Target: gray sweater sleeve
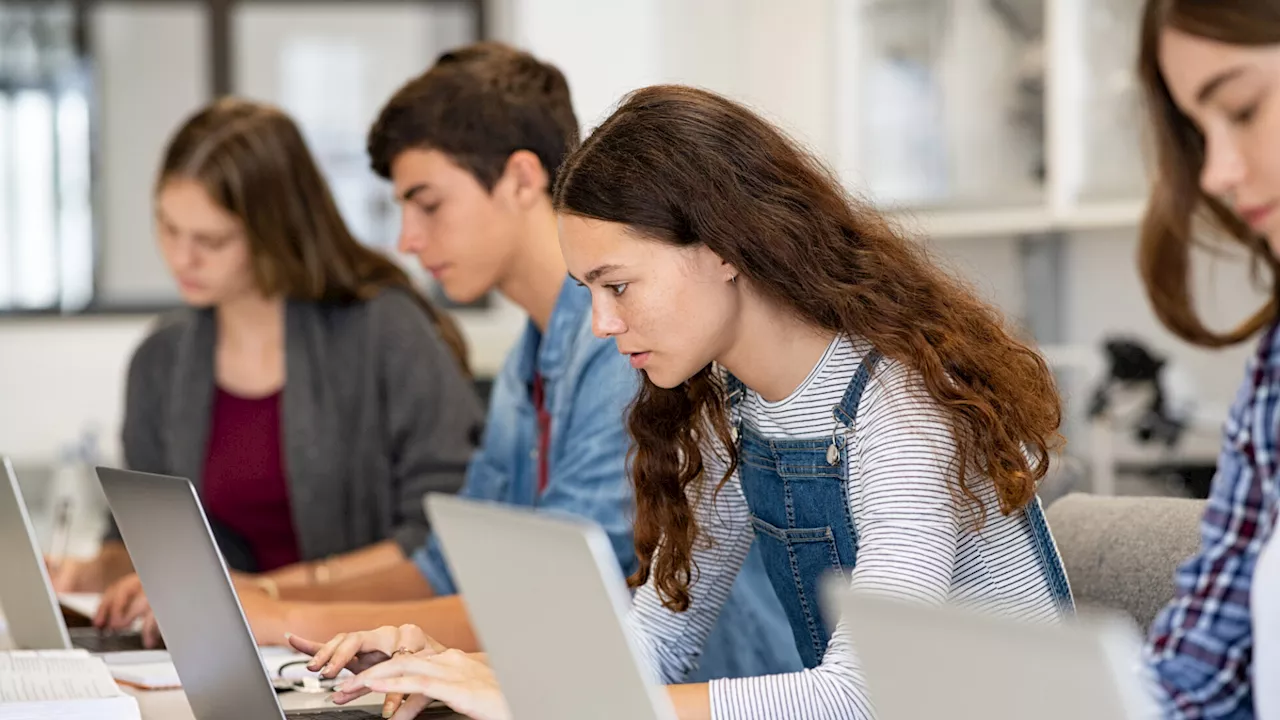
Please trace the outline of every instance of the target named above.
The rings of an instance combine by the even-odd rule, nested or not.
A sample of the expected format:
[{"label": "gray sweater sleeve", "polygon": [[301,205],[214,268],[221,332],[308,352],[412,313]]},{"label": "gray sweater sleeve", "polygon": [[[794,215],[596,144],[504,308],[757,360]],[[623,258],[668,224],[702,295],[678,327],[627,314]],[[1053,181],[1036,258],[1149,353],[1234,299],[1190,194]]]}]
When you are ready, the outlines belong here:
[{"label": "gray sweater sleeve", "polygon": [[[124,465],[131,470],[164,474],[172,471],[167,466],[161,430],[164,416],[163,393],[169,388],[169,378],[166,370],[174,365],[174,334],[179,331],[177,326],[162,320],[157,327],[138,347],[131,358],[127,374],[123,426],[121,435]],[[110,515],[105,540],[121,540],[119,530]]]},{"label": "gray sweater sleeve", "polygon": [[429,528],[423,511],[423,496],[430,492],[455,493],[461,488],[470,458],[478,441],[483,414],[473,386],[442,339],[430,319],[411,297],[399,292],[386,292],[373,301],[375,354],[378,359],[380,388],[384,398],[393,484],[394,519],[392,536],[407,556],[424,543]]}]

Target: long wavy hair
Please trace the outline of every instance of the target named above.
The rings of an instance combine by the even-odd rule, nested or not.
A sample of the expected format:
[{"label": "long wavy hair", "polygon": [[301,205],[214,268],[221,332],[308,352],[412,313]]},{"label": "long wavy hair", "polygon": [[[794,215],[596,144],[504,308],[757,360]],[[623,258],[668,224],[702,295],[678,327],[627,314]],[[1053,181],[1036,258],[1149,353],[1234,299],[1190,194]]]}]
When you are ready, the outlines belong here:
[{"label": "long wavy hair", "polygon": [[[1194,123],[1179,110],[1160,70],[1159,57],[1161,33],[1169,28],[1211,40],[1239,46],[1262,46],[1280,44],[1280,4],[1272,0],[1147,0],[1142,25],[1138,68],[1150,122],[1156,163],[1149,205],[1141,230],[1139,266],[1150,302],[1163,324],[1183,340],[1204,347],[1221,347],[1241,342],[1276,320],[1280,285],[1280,266],[1264,238],[1250,229],[1223,201],[1205,193],[1198,182],[1205,163],[1205,139]],[[1255,279],[1265,279],[1272,298],[1243,323],[1224,332],[1208,328],[1196,309],[1192,289],[1192,254],[1197,246],[1209,247],[1210,238],[1222,238],[1248,249]]]},{"label": "long wavy hair", "polygon": [[[885,355],[914,370],[949,419],[959,449],[954,465],[956,498],[974,504],[981,524],[983,507],[973,483],[992,482],[1002,513],[1012,513],[1029,503],[1047,469],[1050,452],[1059,445],[1060,402],[1051,373],[1041,356],[1010,334],[999,313],[930,261],[921,245],[897,232],[878,212],[846,195],[830,172],[773,126],[741,105],[707,91],[678,86],[655,86],[634,92],[566,161],[553,197],[559,212],[623,224],[654,241],[680,246],[702,244],[736,267],[751,287],[814,326],[868,340]],[[703,451],[713,439],[729,453],[729,468],[718,489],[737,466],[736,450],[729,433],[725,389],[710,365],[675,389],[662,389],[646,379],[629,413],[629,428],[634,441],[630,466],[637,500],[635,539],[639,568],[629,581],[635,587],[652,577],[665,605],[676,611],[688,609],[693,547],[699,535],[688,493],[704,474]]]},{"label": "long wavy hair", "polygon": [[468,369],[466,344],[457,324],[416,289],[406,272],[384,255],[359,242],[349,231],[298,127],[288,115],[273,106],[236,98],[223,98],[195,113],[178,129],[167,145],[155,187],[157,192],[170,180],[179,178],[197,181],[222,208],[239,218],[246,230],[255,285],[265,294],[313,302],[342,304],[372,299],[387,288],[397,288],[409,293],[424,311],[464,370]]}]

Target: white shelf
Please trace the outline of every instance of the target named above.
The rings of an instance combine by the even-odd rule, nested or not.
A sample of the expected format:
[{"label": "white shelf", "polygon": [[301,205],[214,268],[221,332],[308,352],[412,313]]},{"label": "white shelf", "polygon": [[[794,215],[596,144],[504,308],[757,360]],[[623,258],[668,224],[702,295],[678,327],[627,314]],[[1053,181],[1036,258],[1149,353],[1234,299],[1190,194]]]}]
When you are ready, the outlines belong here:
[{"label": "white shelf", "polygon": [[1063,230],[1092,230],[1136,227],[1142,222],[1146,205],[1145,199],[1104,203],[1087,203],[1062,214],[1061,224]]},{"label": "white shelf", "polygon": [[1045,207],[978,210],[901,210],[890,212],[890,219],[903,230],[922,239],[931,240],[976,237],[997,237],[1042,232],[1052,229],[1052,218]]},{"label": "white shelf", "polygon": [[1041,344],[1037,349],[1051,367],[1058,369],[1070,369],[1083,370],[1091,374],[1095,374],[1103,369],[1105,361],[1099,348],[1091,345],[1083,344]]},{"label": "white shelf", "polygon": [[1104,203],[1090,203],[1055,213],[1048,208],[1039,206],[1017,208],[969,210],[896,210],[889,213],[890,219],[907,233],[927,240],[941,240],[965,238],[996,238],[1056,231],[1077,231],[1135,227],[1141,222],[1145,205],[1144,201],[1119,201]]}]

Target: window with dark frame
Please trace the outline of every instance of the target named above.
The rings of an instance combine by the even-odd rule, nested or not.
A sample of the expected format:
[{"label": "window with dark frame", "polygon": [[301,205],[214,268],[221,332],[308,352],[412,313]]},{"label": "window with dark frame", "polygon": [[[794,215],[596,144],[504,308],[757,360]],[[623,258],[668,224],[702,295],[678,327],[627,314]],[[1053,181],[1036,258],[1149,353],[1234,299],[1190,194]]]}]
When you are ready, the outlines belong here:
[{"label": "window with dark frame", "polygon": [[[309,15],[337,8],[414,6],[456,9],[457,45],[486,37],[484,0],[379,0],[373,3],[351,0],[0,0],[0,316],[19,314],[65,314],[85,312],[152,312],[179,305],[178,296],[155,293],[148,297],[121,301],[104,290],[103,266],[114,237],[104,230],[99,105],[102,90],[93,40],[96,10],[128,8],[161,9],[176,7],[199,9],[204,35],[204,77],[191,80],[208,88],[209,98],[242,91],[236,77],[237,12],[264,9]],[[366,163],[348,150],[330,154],[326,164],[323,147],[317,153],[332,184],[349,187],[359,173],[369,174]],[[365,196],[354,207],[381,223],[372,237],[361,237],[386,250],[390,205]],[[430,295],[452,307],[430,283],[425,282]],[[490,305],[487,297],[466,307],[484,308]],[[362,226],[361,218],[349,217],[354,229]],[[136,227],[125,240],[138,242]]]},{"label": "window with dark frame", "polygon": [[77,46],[75,8],[68,2],[0,5],[0,310],[52,310],[71,312],[83,309],[92,300],[94,255],[91,192],[91,130],[90,117],[91,77],[84,57]]}]

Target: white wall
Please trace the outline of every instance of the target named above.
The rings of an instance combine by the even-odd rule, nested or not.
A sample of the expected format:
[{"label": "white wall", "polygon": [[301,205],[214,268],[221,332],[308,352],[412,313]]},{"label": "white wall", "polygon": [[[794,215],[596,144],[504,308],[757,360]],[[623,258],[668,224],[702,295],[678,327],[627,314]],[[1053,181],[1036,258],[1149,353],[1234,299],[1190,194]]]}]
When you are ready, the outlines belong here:
[{"label": "white wall", "polygon": [[834,155],[832,82],[835,56],[829,20],[832,7],[830,0],[793,0],[784,4],[771,0],[619,0],[499,0],[492,4],[497,34],[563,69],[569,81],[579,119],[587,129],[596,126],[628,91],[653,83],[681,83],[707,87],[753,105],[824,155]]},{"label": "white wall", "polygon": [[[134,348],[145,337],[153,317],[139,316],[88,316],[53,320],[21,319],[0,321],[0,455],[11,455],[19,464],[42,464],[56,458],[60,448],[77,439],[82,431],[93,429],[99,435],[99,447],[109,462],[119,456],[118,440],[122,416],[125,373]],[[493,376],[518,332],[523,328],[523,315],[506,304],[498,313],[482,315],[464,314],[459,318],[469,346],[474,371],[480,376]]]},{"label": "white wall", "polygon": [[178,124],[207,101],[209,95],[205,25],[201,7],[181,4],[107,4],[94,11],[92,43],[100,59],[98,64],[100,129],[95,213],[106,251],[100,259],[99,298],[122,303],[145,303],[176,298],[176,290],[153,244],[151,194],[164,146]]},{"label": "white wall", "polygon": [[114,318],[88,317],[53,320],[4,320],[0,326],[0,453],[12,455],[18,463],[48,462],[56,457],[60,446],[75,439],[82,430],[94,428],[107,439],[99,447],[114,456],[122,410],[124,373],[133,348],[144,335],[150,318],[138,317]]},{"label": "white wall", "polygon": [[506,0],[504,7],[509,19],[506,30],[511,35],[505,39],[559,66],[567,77],[580,121],[588,127],[596,126],[622,94],[633,88],[659,81],[661,65],[658,4],[655,0],[612,0],[606,3],[595,0]]}]

